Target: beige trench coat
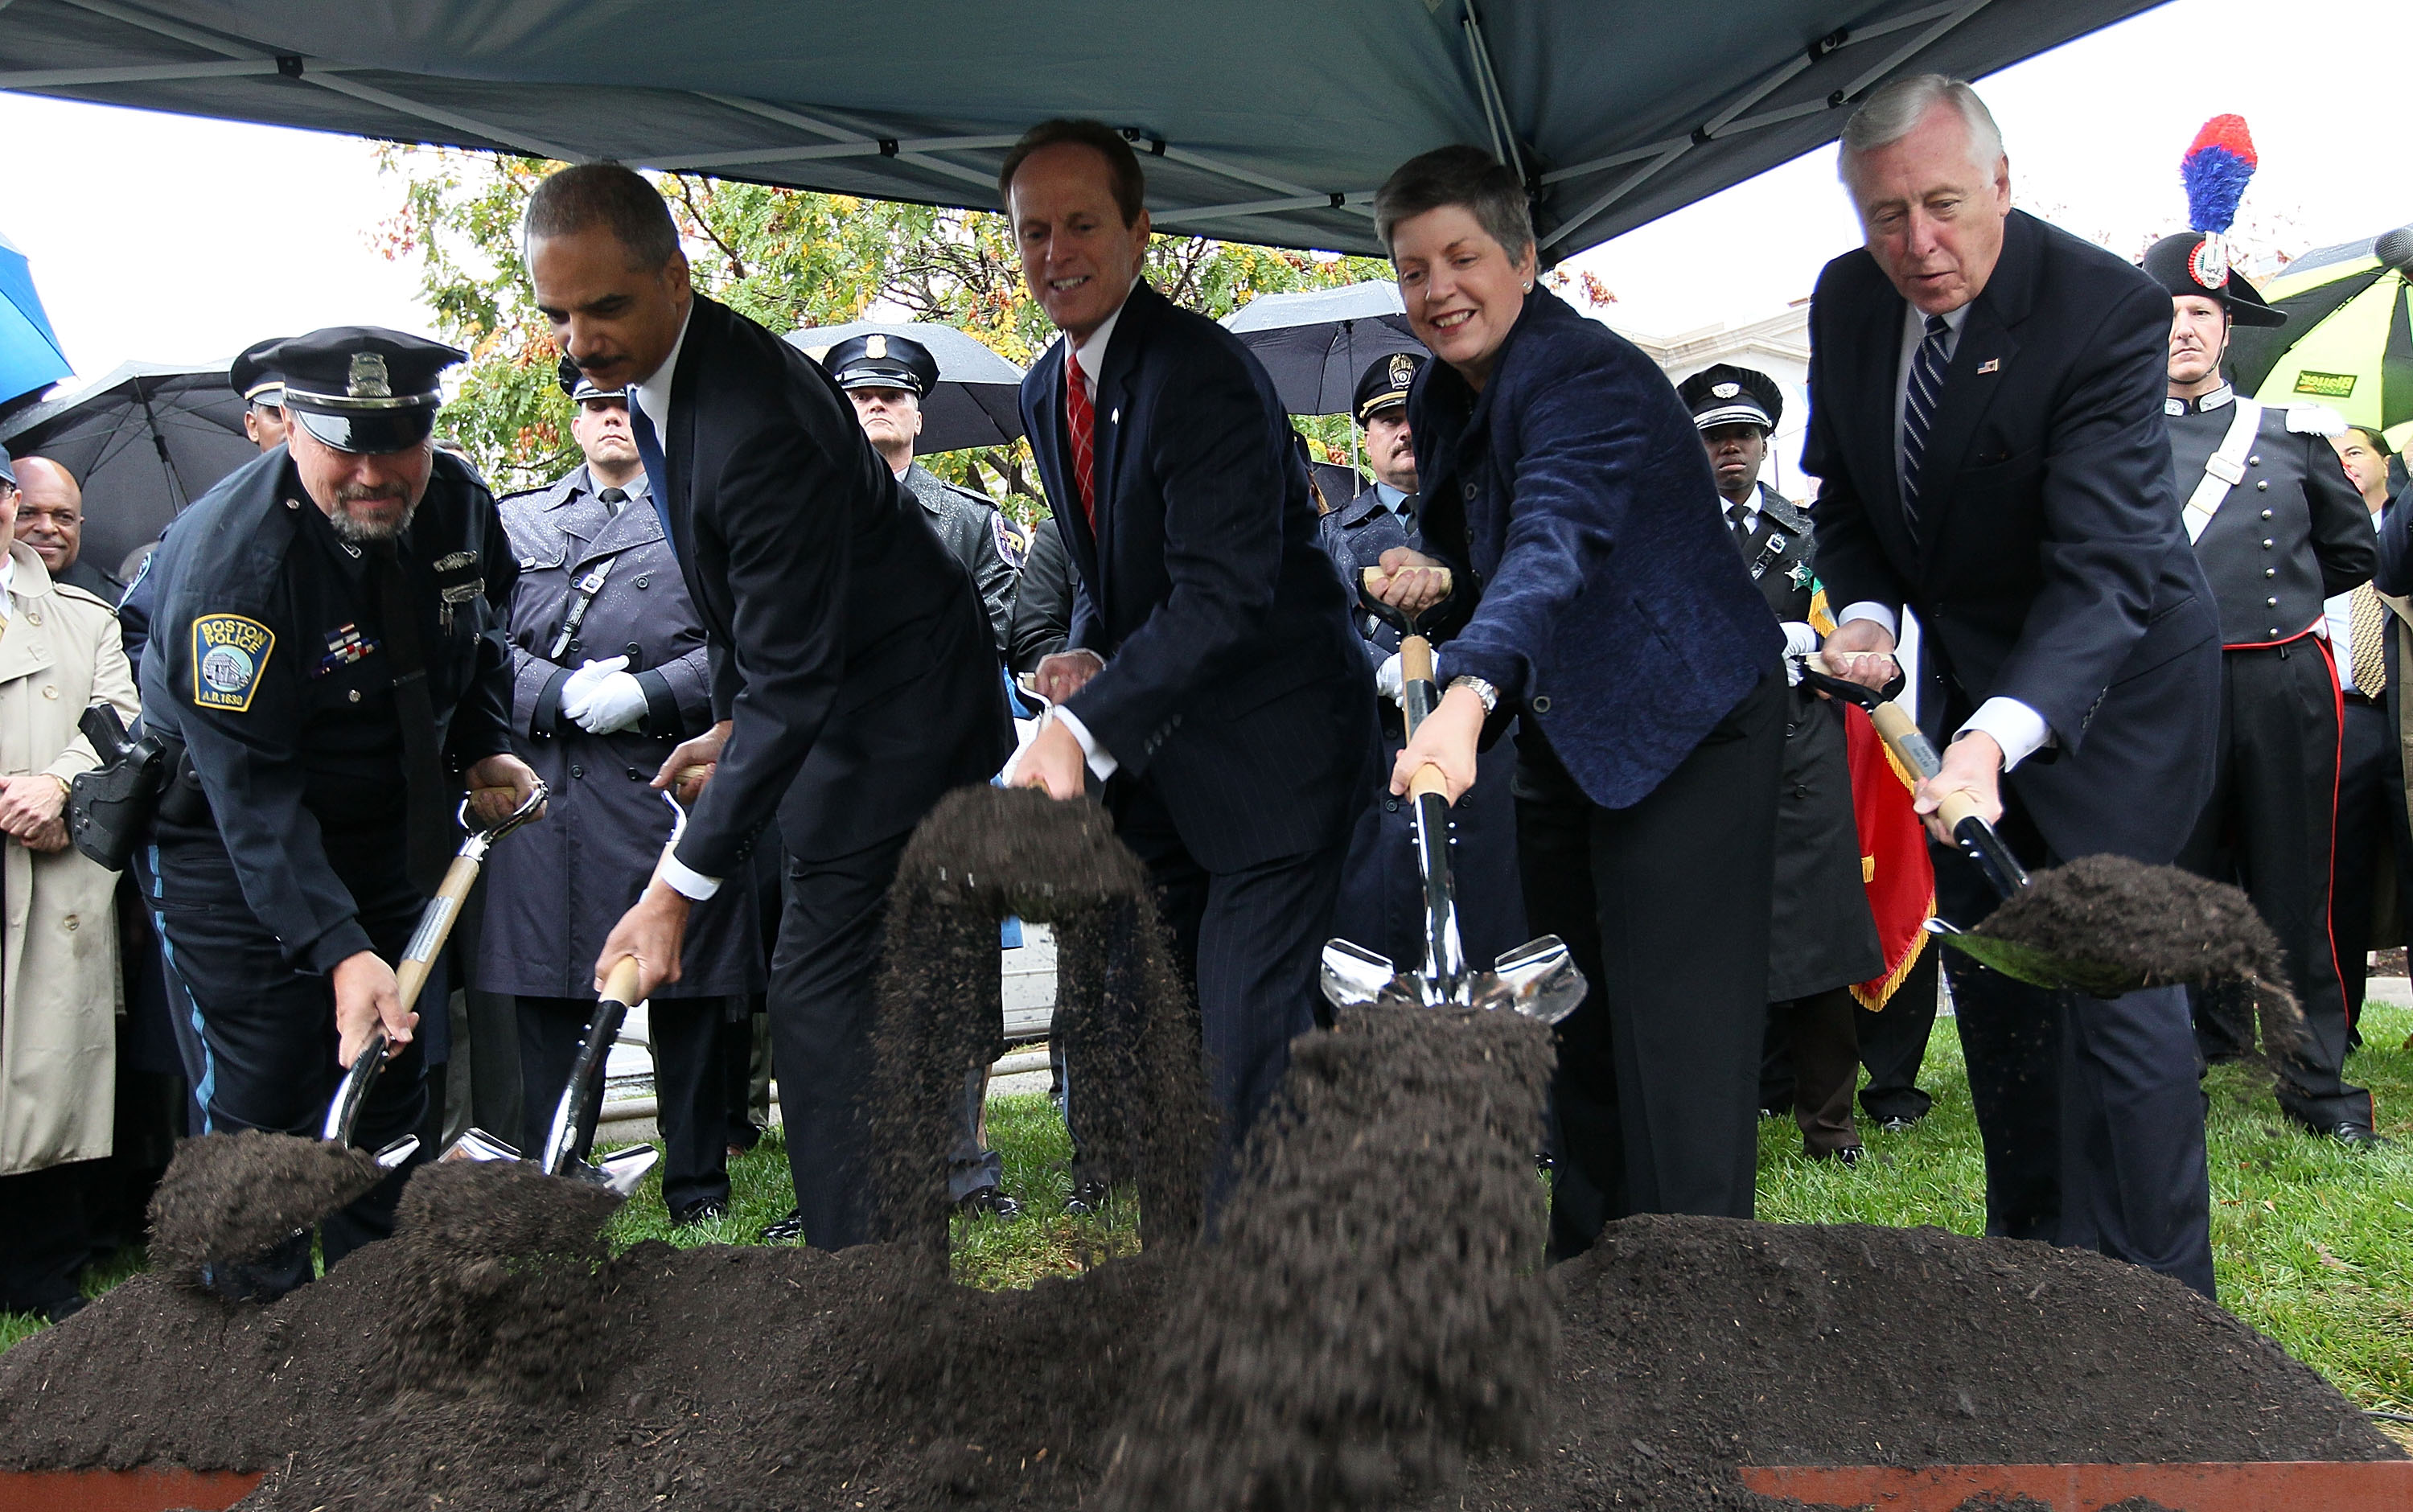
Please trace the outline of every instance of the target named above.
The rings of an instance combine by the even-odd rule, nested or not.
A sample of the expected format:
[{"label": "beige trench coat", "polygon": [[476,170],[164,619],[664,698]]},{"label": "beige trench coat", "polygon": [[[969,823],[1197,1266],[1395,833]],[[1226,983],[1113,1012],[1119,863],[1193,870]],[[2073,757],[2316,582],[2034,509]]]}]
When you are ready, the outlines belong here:
[{"label": "beige trench coat", "polygon": [[[0,932],[0,1176],[109,1155],[111,1149],[116,1014],[120,1000],[113,897],[117,877],[69,849],[40,854],[9,838],[0,844],[0,895],[5,895],[5,932]],[[138,699],[112,607],[79,588],[53,585],[31,548],[12,542],[13,578],[0,645],[0,774],[44,772],[68,778],[97,764],[96,755],[76,726],[91,702],[110,701],[130,725]]]}]

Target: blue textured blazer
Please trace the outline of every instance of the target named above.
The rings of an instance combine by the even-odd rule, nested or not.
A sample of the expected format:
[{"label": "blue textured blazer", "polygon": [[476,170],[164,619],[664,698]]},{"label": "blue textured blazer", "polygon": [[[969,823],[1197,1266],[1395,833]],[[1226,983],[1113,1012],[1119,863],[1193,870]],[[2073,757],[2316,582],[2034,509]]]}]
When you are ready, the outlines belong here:
[{"label": "blue textured blazer", "polygon": [[1776,674],[1784,638],[1731,541],[1696,425],[1664,374],[1630,343],[1541,289],[1530,294],[1480,395],[1447,363],[1428,363],[1410,394],[1429,550],[1467,574],[1458,592],[1473,608],[1444,654],[1450,674],[1478,675],[1500,689],[1503,714],[1517,712],[1538,727],[1588,797],[1606,808],[1628,808],[1651,793],[1763,676]]},{"label": "blue textured blazer", "polygon": [[1109,342],[1095,397],[1095,529],[1084,516],[1065,439],[1063,342],[1058,341],[1032,366],[1021,388],[1021,412],[1075,573],[1069,645],[1096,651],[1108,664],[1068,705],[1118,765],[1118,779],[1150,782],[1191,855],[1211,871],[1234,870],[1340,842],[1364,794],[1377,740],[1370,671],[1348,615],[1347,598],[1318,541],[1316,519],[1284,410],[1263,367],[1230,333],[1140,284],[1126,302]]}]

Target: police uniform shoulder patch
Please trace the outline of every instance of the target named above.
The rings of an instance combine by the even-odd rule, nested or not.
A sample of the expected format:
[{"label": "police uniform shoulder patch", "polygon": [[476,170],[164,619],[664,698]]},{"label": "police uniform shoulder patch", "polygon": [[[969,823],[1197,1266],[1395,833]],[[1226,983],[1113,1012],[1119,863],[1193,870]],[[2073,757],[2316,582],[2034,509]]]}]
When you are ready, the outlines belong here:
[{"label": "police uniform shoulder patch", "polygon": [[1008,566],[1018,571],[1022,569],[1027,546],[1000,511],[991,514],[990,522],[997,550],[999,556]]},{"label": "police uniform shoulder patch", "polygon": [[219,613],[199,615],[192,621],[193,702],[197,707],[244,712],[249,709],[274,645],[274,633],[262,623],[241,615]]}]

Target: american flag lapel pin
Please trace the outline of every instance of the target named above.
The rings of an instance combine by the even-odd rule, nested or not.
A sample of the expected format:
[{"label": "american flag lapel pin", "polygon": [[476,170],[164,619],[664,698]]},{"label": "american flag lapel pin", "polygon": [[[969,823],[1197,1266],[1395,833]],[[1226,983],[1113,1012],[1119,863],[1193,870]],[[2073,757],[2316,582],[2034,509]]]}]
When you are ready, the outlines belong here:
[{"label": "american flag lapel pin", "polygon": [[1981,376],[1997,372],[2001,366],[2001,360],[1997,358],[1985,360],[1976,369],[1976,374]]}]

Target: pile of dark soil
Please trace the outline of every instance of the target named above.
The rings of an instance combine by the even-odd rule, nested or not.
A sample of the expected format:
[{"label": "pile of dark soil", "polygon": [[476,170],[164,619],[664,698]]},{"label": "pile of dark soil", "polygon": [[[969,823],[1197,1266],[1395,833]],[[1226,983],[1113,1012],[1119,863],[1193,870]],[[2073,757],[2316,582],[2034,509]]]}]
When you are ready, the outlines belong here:
[{"label": "pile of dark soil", "polygon": [[[568,1402],[537,1406],[502,1394],[390,1391],[375,1379],[402,1258],[392,1242],[362,1249],[325,1278],[269,1306],[231,1306],[145,1275],[0,1356],[0,1466],[23,1468],[170,1462],[268,1472],[254,1512],[474,1506],[483,1512],[659,1507],[758,1512],[769,1509],[1071,1508],[1094,1504],[1132,1393],[1157,1379],[1161,1327],[1192,1280],[1179,1250],[1114,1262],[1081,1278],[999,1295],[930,1285],[917,1252],[638,1247],[604,1267],[600,1324],[608,1367]],[[1597,1250],[1547,1274],[1561,1338],[1534,1454],[1475,1459],[1457,1482],[1406,1506],[1475,1512],[1611,1506],[1771,1508],[1733,1480],[1735,1463],[2395,1459],[2402,1453],[2311,1371],[2178,1283],[2083,1253],[1910,1230],[1640,1218],[1611,1226]]]},{"label": "pile of dark soil", "polygon": [[456,1392],[500,1392],[536,1404],[575,1397],[605,1371],[602,1226],[621,1200],[604,1187],[543,1174],[525,1164],[460,1160],[420,1166],[404,1190],[388,1254],[387,1327],[379,1332],[384,1348],[377,1373],[394,1386]]},{"label": "pile of dark soil", "polygon": [[1201,1216],[1204,1177],[1215,1128],[1203,1079],[1197,1023],[1149,895],[1146,873],[1095,802],[1057,802],[1037,790],[974,786],[950,793],[914,832],[891,891],[874,1045],[877,1063],[868,1107],[889,1234],[922,1246],[942,1274],[950,1208],[945,1155],[954,1141],[966,1069],[992,1062],[1001,1051],[1002,1004],[997,949],[999,921],[1010,914],[1055,926],[1058,987],[1050,1032],[1064,1045],[1068,1082],[1075,1088],[1084,1176],[1130,1182],[1140,1201],[1144,1240],[1158,1247],[1193,1238]]},{"label": "pile of dark soil", "polygon": [[1371,1008],[1345,1014],[1333,1032],[1300,1037],[1280,1104],[1251,1138],[1243,1177],[1156,1338],[1141,1386],[1117,1432],[1102,1505],[1112,1512],[1271,1512],[1377,1505],[1415,1486],[1454,1479],[1469,1453],[1532,1450],[1539,1424],[1558,1328],[1546,1287],[1533,1266],[1545,1235],[1532,1164],[1554,1055],[1548,1027],[1515,1015]]},{"label": "pile of dark soil", "polygon": [[2108,854],[2084,857],[2035,874],[2032,884],[2004,902],[1972,931],[2052,955],[2111,967],[2139,986],[2184,984],[2207,986],[2236,1043],[2278,1053],[2302,1042],[2302,1020],[2284,952],[2275,936],[2243,890],[2182,870]]},{"label": "pile of dark soil", "polygon": [[373,1189],[386,1175],[367,1151],[292,1135],[248,1131],[234,1134],[210,1134],[182,1143],[149,1203],[150,1259],[155,1272],[187,1285],[200,1285],[205,1272],[252,1261]]}]

